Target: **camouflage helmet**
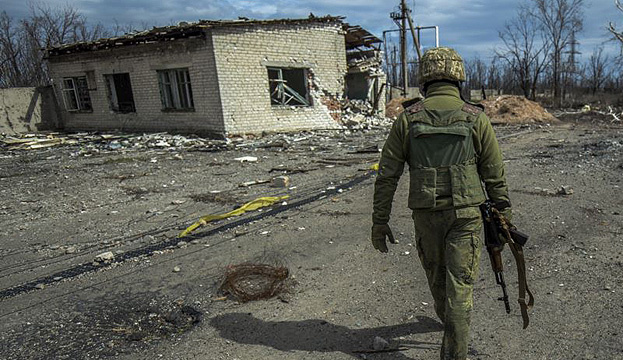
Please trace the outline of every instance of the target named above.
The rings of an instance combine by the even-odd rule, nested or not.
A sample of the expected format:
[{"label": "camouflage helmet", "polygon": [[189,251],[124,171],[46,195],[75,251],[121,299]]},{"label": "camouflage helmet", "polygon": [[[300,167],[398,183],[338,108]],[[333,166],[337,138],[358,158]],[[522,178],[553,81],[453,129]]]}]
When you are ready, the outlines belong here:
[{"label": "camouflage helmet", "polygon": [[420,84],[423,85],[431,81],[438,80],[446,80],[462,82],[466,80],[464,66],[462,58],[454,49],[446,47],[438,47],[427,50],[422,57],[419,64],[418,79]]}]

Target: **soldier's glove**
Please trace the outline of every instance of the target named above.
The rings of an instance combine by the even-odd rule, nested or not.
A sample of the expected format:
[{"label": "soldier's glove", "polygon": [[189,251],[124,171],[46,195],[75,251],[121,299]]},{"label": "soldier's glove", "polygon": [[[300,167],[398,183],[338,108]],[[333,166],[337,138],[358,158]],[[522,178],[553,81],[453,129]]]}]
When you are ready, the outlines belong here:
[{"label": "soldier's glove", "polygon": [[384,253],[389,252],[386,243],[386,237],[390,238],[389,239],[390,243],[395,244],[396,242],[393,235],[391,230],[388,224],[373,224],[371,234],[371,240],[374,248]]},{"label": "soldier's glove", "polygon": [[[512,211],[511,207],[506,207],[498,209],[499,214],[504,218],[504,220],[507,224],[508,225],[512,225],[511,221],[512,219]],[[508,239],[506,239],[505,235],[503,232],[499,232],[500,240],[502,244],[503,244],[507,243]]]}]

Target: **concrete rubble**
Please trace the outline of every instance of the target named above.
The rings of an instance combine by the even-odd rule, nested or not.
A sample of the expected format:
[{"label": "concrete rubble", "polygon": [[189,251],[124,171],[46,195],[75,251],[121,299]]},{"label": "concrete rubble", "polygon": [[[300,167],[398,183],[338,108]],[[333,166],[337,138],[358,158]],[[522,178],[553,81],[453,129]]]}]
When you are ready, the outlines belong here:
[{"label": "concrete rubble", "polygon": [[[269,148],[285,148],[309,138],[299,134],[343,133],[347,134],[351,131],[363,131],[375,129],[385,129],[390,127],[394,120],[372,114],[372,106],[369,102],[362,100],[344,100],[340,118],[341,128],[334,130],[319,130],[307,132],[287,133],[280,134],[274,133],[270,134],[233,136],[222,139],[209,139],[193,135],[184,135],[163,133],[134,134],[89,132],[71,133],[51,132],[31,133],[16,135],[0,134],[0,148],[8,150],[31,150],[59,146],[72,146],[78,148],[72,156],[90,156],[94,154],[118,151],[135,150],[151,150],[174,151],[180,150],[193,151],[218,151],[230,149],[254,147]],[[247,157],[234,159],[240,161],[257,161]]]}]

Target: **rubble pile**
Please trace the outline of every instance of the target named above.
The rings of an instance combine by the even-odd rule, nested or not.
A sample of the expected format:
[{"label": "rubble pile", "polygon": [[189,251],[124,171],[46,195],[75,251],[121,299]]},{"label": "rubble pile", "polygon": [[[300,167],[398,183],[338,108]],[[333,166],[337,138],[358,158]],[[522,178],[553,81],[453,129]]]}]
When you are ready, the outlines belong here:
[{"label": "rubble pile", "polygon": [[534,123],[549,123],[556,122],[559,120],[537,103],[529,100],[522,96],[510,95],[502,95],[494,98],[482,101],[481,104],[485,106],[486,113],[494,124],[511,124]]},{"label": "rubble pile", "polygon": [[370,114],[373,110],[372,104],[370,102],[363,100],[354,99],[350,100],[346,100],[341,110],[345,113],[351,113],[356,114],[361,113],[366,114]]},{"label": "rubble pile", "polygon": [[[9,157],[18,156],[17,152],[39,150],[53,146],[66,148],[71,157],[88,157],[100,154],[135,152],[139,151],[145,153],[153,152],[174,154],[174,158],[179,158],[181,152],[215,152],[229,150],[251,150],[268,149],[272,151],[315,151],[339,148],[352,152],[361,152],[362,144],[355,142],[345,141],[351,134],[376,129],[388,129],[391,124],[391,120],[384,118],[357,114],[349,125],[343,125],[341,129],[335,130],[320,130],[285,133],[274,133],[235,135],[222,140],[209,139],[193,136],[172,135],[165,133],[135,135],[125,134],[106,134],[86,133],[62,134],[58,133],[36,134],[29,134],[18,137],[0,135],[0,152],[6,152]],[[243,162],[252,162],[257,161],[257,157],[241,157],[233,160]]]},{"label": "rubble pile", "polygon": [[18,137],[4,135],[0,137],[0,147],[10,150],[29,150],[61,145],[77,145],[81,147],[78,155],[85,153],[96,153],[104,151],[109,151],[129,149],[191,149],[207,151],[215,151],[227,148],[231,140],[221,140],[207,139],[196,136],[173,135],[166,133],[158,133],[137,135],[133,134],[116,134],[82,133],[65,134],[52,132],[51,133],[25,134]]},{"label": "rubble pile", "polygon": [[389,127],[392,123],[391,119],[381,116],[373,115],[374,111],[372,105],[369,101],[353,99],[354,100],[345,100],[342,105],[342,112],[341,123],[348,128],[355,129],[370,129],[373,127]]},{"label": "rubble pile", "polygon": [[306,144],[308,139],[340,136],[351,131],[362,131],[389,128],[394,120],[378,115],[373,115],[373,107],[369,102],[364,100],[333,99],[325,104],[331,111],[337,122],[341,125],[341,129],[324,131],[320,130],[315,131],[292,133],[271,133],[236,135],[221,140],[204,138],[194,135],[175,135],[167,133],[135,134],[85,132],[77,133],[71,133],[49,132],[25,134],[15,136],[0,134],[0,149],[9,151],[42,149],[54,146],[65,146],[77,148],[72,156],[90,156],[96,154],[116,151],[145,150],[170,151],[218,151],[239,148],[279,148],[286,149],[291,145],[299,143]]}]

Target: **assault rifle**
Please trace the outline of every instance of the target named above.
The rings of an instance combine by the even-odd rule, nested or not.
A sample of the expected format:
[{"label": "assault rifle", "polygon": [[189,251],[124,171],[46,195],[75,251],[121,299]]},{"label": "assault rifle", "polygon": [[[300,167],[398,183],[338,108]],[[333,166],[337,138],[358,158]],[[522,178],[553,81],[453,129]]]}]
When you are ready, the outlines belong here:
[{"label": "assault rifle", "polygon": [[[528,242],[529,236],[517,230],[495,207],[492,201],[489,200],[479,206],[483,220],[485,243],[497,284],[501,286],[503,295],[499,300],[504,302],[506,313],[511,313],[510,305],[503,273],[503,264],[501,255],[504,245],[508,244],[516,260],[519,286],[519,302],[523,320],[523,328],[525,329],[529,323],[529,319],[527,310],[533,306],[534,302],[533,296],[527,285],[525,270],[525,264],[522,247]],[[526,304],[525,297],[526,292],[530,298]]]}]

